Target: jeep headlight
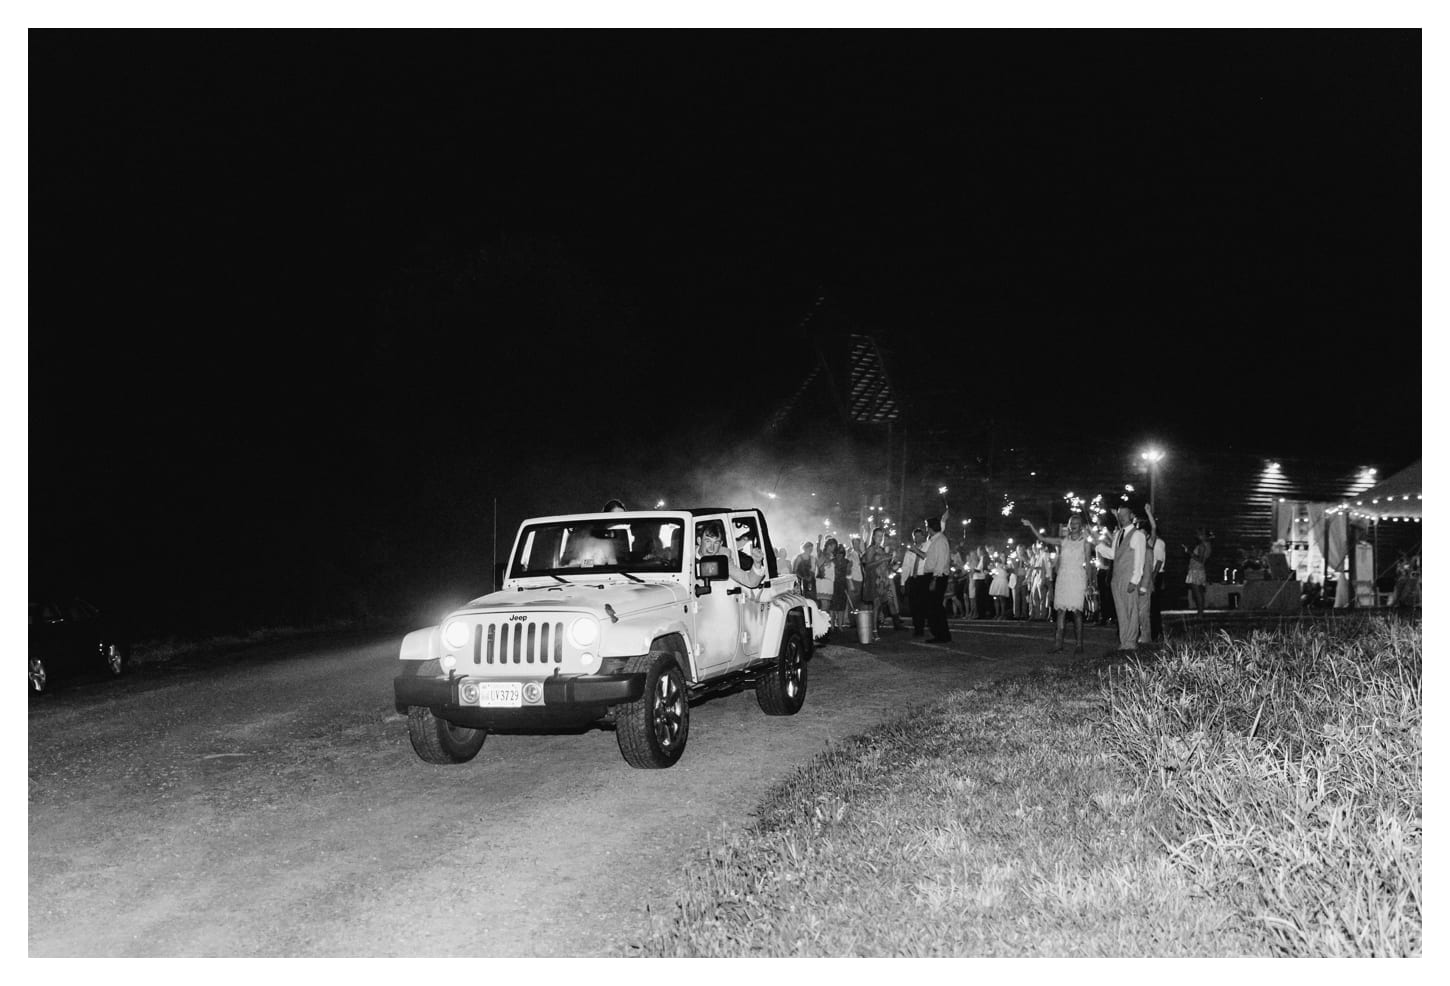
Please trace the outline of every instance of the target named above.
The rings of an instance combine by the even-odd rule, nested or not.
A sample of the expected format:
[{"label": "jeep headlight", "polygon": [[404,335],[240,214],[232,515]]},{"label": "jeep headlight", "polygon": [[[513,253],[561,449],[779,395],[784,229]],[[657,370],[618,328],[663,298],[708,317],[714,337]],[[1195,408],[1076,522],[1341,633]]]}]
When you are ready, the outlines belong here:
[{"label": "jeep headlight", "polygon": [[446,624],[443,635],[444,643],[452,649],[461,649],[468,643],[471,630],[470,626],[465,620],[453,620]]},{"label": "jeep headlight", "polygon": [[599,638],[599,625],[597,620],[592,617],[582,617],[571,624],[569,631],[571,641],[578,647],[582,648],[589,647]]}]

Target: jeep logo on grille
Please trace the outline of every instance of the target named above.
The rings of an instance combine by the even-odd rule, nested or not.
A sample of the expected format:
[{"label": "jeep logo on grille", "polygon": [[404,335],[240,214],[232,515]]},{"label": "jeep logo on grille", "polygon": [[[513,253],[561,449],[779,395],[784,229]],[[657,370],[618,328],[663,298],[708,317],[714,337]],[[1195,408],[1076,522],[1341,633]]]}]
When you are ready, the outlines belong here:
[{"label": "jeep logo on grille", "polygon": [[509,621],[524,621],[528,619],[527,615],[520,614],[518,615],[513,615],[509,617]]}]

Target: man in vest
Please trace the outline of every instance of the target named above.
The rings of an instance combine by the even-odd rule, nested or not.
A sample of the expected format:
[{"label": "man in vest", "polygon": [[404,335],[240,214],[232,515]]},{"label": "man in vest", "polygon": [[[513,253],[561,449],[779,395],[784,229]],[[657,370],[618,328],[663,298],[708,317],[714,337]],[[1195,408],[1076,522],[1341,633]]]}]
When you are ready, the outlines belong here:
[{"label": "man in vest", "polygon": [[1141,630],[1140,619],[1146,619],[1148,584],[1152,578],[1153,562],[1145,533],[1136,527],[1137,517],[1133,508],[1125,503],[1116,509],[1117,528],[1110,542],[1097,544],[1097,555],[1113,561],[1111,573],[1111,589],[1117,619],[1121,651],[1137,651]]}]

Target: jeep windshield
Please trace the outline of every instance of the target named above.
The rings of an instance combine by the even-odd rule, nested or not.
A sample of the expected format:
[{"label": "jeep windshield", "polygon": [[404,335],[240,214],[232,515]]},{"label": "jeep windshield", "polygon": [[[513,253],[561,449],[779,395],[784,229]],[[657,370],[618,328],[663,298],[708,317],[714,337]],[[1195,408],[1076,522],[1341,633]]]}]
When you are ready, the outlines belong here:
[{"label": "jeep windshield", "polygon": [[585,519],[530,525],[523,530],[508,572],[510,578],[562,576],[567,578],[597,574],[654,573],[681,573],[683,525],[678,517],[640,517],[617,520]]}]

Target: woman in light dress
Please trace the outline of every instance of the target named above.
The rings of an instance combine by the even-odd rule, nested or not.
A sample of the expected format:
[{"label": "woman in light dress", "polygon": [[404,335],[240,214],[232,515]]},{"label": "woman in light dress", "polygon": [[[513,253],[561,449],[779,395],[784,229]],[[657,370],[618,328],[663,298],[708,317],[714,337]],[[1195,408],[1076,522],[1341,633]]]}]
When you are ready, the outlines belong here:
[{"label": "woman in light dress", "polygon": [[1002,620],[1010,617],[1010,579],[1006,558],[994,554],[991,560],[991,582],[988,590],[992,600],[995,620]]},{"label": "woman in light dress", "polygon": [[877,527],[872,530],[870,543],[863,557],[863,566],[866,570],[865,578],[871,585],[871,599],[873,606],[873,625],[880,628],[889,614],[894,629],[900,629],[904,627],[899,615],[899,603],[893,578],[894,558],[891,550],[887,545],[885,528]]},{"label": "woman in light dress", "polygon": [[1185,582],[1200,619],[1204,615],[1207,579],[1206,562],[1211,553],[1210,535],[1202,527],[1197,532],[1197,543],[1191,551],[1185,544],[1184,551],[1189,555],[1189,567]]},{"label": "woman in light dress", "polygon": [[[1083,652],[1083,615],[1086,593],[1093,557],[1080,515],[1074,514],[1068,519],[1068,536],[1060,538],[1037,534],[1040,541],[1058,548],[1058,557],[1053,586],[1053,606],[1056,611],[1056,630],[1052,653],[1062,651],[1066,616],[1072,614],[1076,640],[1075,654]],[[1030,521],[1024,518],[1021,522],[1036,534],[1036,529]]]},{"label": "woman in light dress", "polygon": [[816,582],[816,598],[818,606],[828,612],[833,612],[835,608],[834,599],[836,592],[836,539],[832,537],[826,539],[824,546],[820,546],[818,540]]}]

